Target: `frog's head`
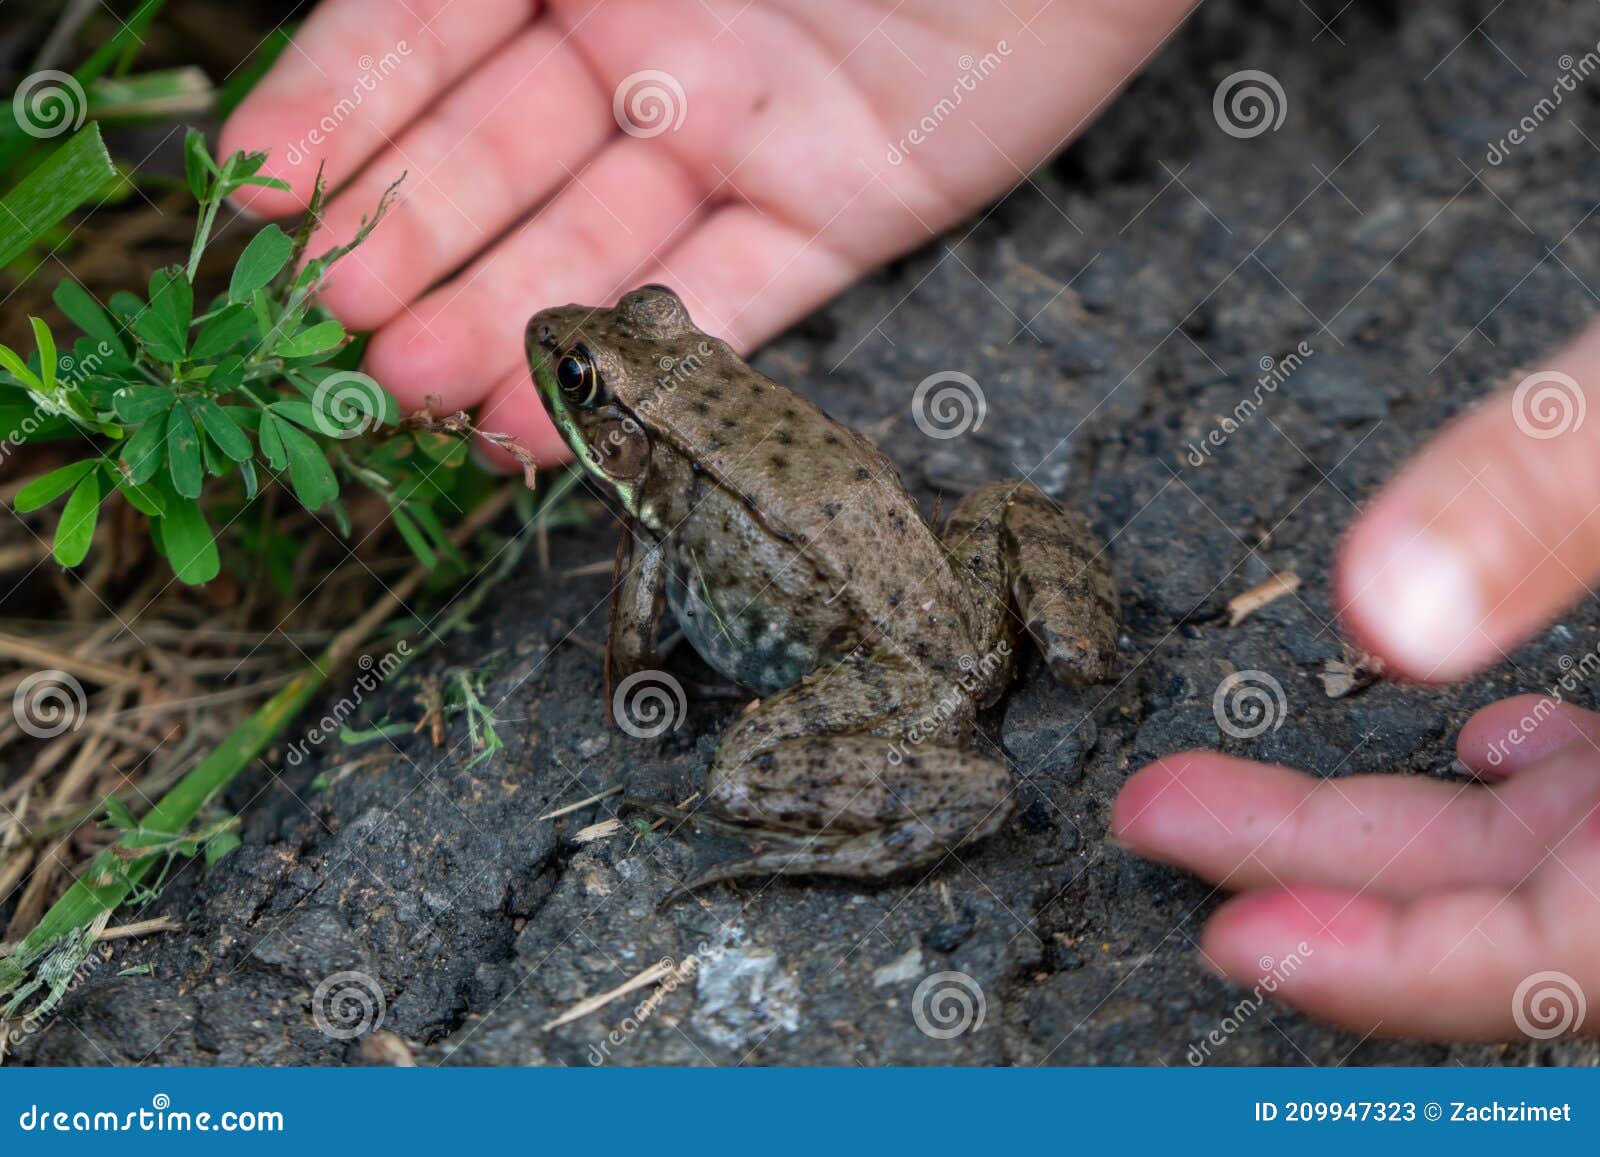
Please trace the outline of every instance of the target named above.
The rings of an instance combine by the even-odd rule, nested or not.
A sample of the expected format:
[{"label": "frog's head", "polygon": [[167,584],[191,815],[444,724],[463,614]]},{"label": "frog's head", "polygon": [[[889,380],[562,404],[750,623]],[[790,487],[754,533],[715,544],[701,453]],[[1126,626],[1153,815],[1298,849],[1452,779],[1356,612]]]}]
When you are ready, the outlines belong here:
[{"label": "frog's head", "polygon": [[633,514],[650,457],[650,438],[662,419],[662,382],[670,379],[680,361],[708,339],[696,329],[678,295],[663,286],[650,285],[628,292],[613,309],[572,305],[544,310],[531,317],[526,329],[526,348],[532,373],[545,409],[577,457],[591,473],[614,486],[625,507]]}]

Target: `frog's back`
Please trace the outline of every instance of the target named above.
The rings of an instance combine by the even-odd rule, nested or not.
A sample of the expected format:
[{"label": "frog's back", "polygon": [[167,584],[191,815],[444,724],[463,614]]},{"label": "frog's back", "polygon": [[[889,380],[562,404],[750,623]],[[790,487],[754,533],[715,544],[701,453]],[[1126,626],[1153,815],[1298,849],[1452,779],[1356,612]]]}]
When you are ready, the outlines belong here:
[{"label": "frog's back", "polygon": [[664,399],[664,431],[684,457],[699,464],[723,489],[737,496],[770,531],[809,559],[830,587],[818,597],[843,601],[927,659],[940,659],[925,640],[949,638],[952,626],[963,621],[964,589],[954,575],[946,553],[905,488],[893,463],[861,434],[829,417],[817,405],[740,364],[736,368],[711,365]]}]

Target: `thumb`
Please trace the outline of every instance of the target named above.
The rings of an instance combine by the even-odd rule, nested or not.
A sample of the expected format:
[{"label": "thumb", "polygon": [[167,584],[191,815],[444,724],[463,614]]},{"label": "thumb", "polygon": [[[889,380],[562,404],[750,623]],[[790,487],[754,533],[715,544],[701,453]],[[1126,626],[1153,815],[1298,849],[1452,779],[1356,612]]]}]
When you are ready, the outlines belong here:
[{"label": "thumb", "polygon": [[1525,376],[1449,426],[1403,467],[1356,522],[1343,548],[1336,575],[1338,601],[1347,625],[1360,642],[1402,675],[1429,681],[1452,681],[1493,662],[1584,593],[1600,578],[1600,325],[1592,327],[1544,368]]}]

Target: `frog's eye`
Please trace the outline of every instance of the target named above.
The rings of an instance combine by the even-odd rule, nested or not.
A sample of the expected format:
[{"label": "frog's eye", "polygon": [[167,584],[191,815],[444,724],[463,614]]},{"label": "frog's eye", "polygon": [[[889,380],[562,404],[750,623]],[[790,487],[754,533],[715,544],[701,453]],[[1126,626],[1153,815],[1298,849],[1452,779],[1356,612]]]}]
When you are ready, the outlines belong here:
[{"label": "frog's eye", "polygon": [[591,355],[582,345],[578,345],[560,358],[555,367],[555,376],[558,387],[568,401],[581,408],[590,408],[600,400],[600,375]]}]

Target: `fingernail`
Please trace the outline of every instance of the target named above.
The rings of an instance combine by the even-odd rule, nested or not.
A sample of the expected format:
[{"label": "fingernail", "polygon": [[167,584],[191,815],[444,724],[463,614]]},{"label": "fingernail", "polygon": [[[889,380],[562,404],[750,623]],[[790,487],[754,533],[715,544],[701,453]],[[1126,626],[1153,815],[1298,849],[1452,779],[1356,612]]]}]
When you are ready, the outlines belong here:
[{"label": "fingernail", "polygon": [[1428,530],[1413,532],[1387,535],[1388,549],[1369,548],[1352,561],[1350,610],[1380,653],[1405,674],[1430,681],[1447,681],[1467,675],[1478,666],[1485,602],[1474,566],[1456,544]]}]

